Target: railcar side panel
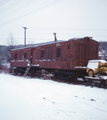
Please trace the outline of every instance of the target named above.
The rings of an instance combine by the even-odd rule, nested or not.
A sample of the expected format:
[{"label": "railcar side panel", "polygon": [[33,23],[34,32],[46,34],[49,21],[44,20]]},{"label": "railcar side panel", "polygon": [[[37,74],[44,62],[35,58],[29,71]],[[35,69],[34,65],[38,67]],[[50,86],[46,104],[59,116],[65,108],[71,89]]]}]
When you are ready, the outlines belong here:
[{"label": "railcar side panel", "polygon": [[70,69],[76,69],[85,68],[87,66],[88,60],[94,59],[98,59],[98,49],[99,43],[89,38],[83,38],[85,39],[80,39],[73,41],[71,41],[73,45],[73,51],[71,50],[73,53],[73,60],[70,62],[73,66],[73,68],[71,67]]},{"label": "railcar side panel", "polygon": [[[64,43],[66,42],[62,43],[64,42],[60,43],[56,43],[51,45],[46,45],[38,47],[35,49],[34,48],[35,52],[35,56],[33,60],[33,64],[41,66],[40,67],[40,68],[55,69],[68,69],[69,67],[69,57],[68,57],[69,55],[68,42]],[[35,60],[37,56],[37,58],[39,59]],[[38,58],[37,55],[37,54],[39,54]]]},{"label": "railcar side panel", "polygon": [[11,67],[27,67],[28,65],[29,63],[30,65],[31,57],[31,48],[23,48],[25,49],[20,49],[12,50],[11,53]]},{"label": "railcar side panel", "polygon": [[[98,51],[99,43],[88,37],[84,37],[86,38],[76,39],[72,39],[67,41],[61,42],[56,42],[48,44],[40,45],[33,47],[24,48],[13,50],[11,52],[11,67],[25,67],[25,68],[29,65],[35,66],[39,66],[39,68],[46,69],[51,69],[56,70],[54,69],[61,70],[78,70],[83,69],[87,66],[88,60],[94,59],[98,59]],[[36,67],[35,68],[36,70]]]},{"label": "railcar side panel", "polygon": [[95,41],[90,39],[91,38],[82,38],[84,39],[71,40],[59,43],[50,44],[46,45],[39,46],[34,49],[33,60],[32,64],[38,65],[41,67],[39,68],[54,69],[59,69],[72,70],[76,70],[81,68],[81,69],[87,66],[88,60],[94,59],[98,59],[98,46],[99,46],[98,42]]},{"label": "railcar side panel", "polygon": [[75,48],[74,44],[74,40],[70,41],[68,41],[69,48],[68,53],[69,54],[68,57],[68,61],[69,69],[72,69],[73,71],[75,64],[75,49],[73,48]]}]

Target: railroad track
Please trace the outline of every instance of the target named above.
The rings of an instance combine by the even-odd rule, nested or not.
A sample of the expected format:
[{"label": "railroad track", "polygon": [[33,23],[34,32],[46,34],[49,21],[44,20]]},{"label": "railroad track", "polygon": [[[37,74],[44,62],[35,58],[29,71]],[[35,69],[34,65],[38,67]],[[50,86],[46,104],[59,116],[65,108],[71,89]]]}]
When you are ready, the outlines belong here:
[{"label": "railroad track", "polygon": [[[85,81],[81,78],[77,78],[77,81],[76,82],[72,82],[72,80],[63,79],[55,78],[54,75],[50,74],[44,74],[40,75],[40,74],[33,75],[33,76],[28,74],[26,77],[33,78],[39,78],[45,80],[50,80],[51,78],[51,80],[64,83],[77,85],[81,85],[94,87],[103,88],[107,89],[107,80],[99,79],[89,78],[91,77],[84,78],[87,80]],[[21,76],[21,77],[24,75],[16,74],[11,74],[17,76]]]}]

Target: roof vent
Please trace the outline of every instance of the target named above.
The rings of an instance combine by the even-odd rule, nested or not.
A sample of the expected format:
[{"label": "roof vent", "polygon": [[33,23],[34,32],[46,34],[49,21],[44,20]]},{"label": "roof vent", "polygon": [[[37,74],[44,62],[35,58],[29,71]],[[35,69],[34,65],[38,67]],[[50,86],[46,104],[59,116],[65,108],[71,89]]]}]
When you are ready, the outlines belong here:
[{"label": "roof vent", "polygon": [[56,33],[52,33],[54,34],[54,41],[57,42]]}]

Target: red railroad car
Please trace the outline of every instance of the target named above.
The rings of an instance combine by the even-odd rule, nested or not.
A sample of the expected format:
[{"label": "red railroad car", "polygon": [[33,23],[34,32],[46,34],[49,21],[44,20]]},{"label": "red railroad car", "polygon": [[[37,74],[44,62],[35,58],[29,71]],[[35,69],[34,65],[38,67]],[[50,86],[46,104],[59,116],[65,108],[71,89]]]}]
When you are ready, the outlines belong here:
[{"label": "red railroad car", "polygon": [[34,74],[37,70],[45,69],[43,70],[45,70],[53,72],[56,77],[59,76],[60,76],[64,78],[64,76],[70,78],[73,76],[79,75],[84,75],[86,66],[87,66],[88,60],[97,59],[98,59],[98,53],[99,43],[91,38],[92,37],[83,37],[85,38],[71,39],[67,41],[47,42],[49,43],[39,44],[32,47],[21,48],[17,49],[13,49],[11,52],[11,67],[16,67],[18,71],[22,70],[25,71],[28,66]]}]

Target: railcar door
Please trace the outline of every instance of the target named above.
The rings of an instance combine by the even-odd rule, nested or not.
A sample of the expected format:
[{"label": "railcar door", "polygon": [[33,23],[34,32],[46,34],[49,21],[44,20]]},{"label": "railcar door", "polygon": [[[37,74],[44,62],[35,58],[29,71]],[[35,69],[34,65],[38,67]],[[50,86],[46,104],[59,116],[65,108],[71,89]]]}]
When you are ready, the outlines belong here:
[{"label": "railcar door", "polygon": [[86,60],[86,56],[87,52],[86,48],[86,44],[82,42],[78,43],[76,43],[75,48],[75,67],[81,67],[86,66],[86,62],[87,64]]},{"label": "railcar door", "polygon": [[62,69],[70,69],[69,55],[69,52],[70,46],[68,42],[67,42],[62,46],[61,51],[62,54],[61,55]]}]

